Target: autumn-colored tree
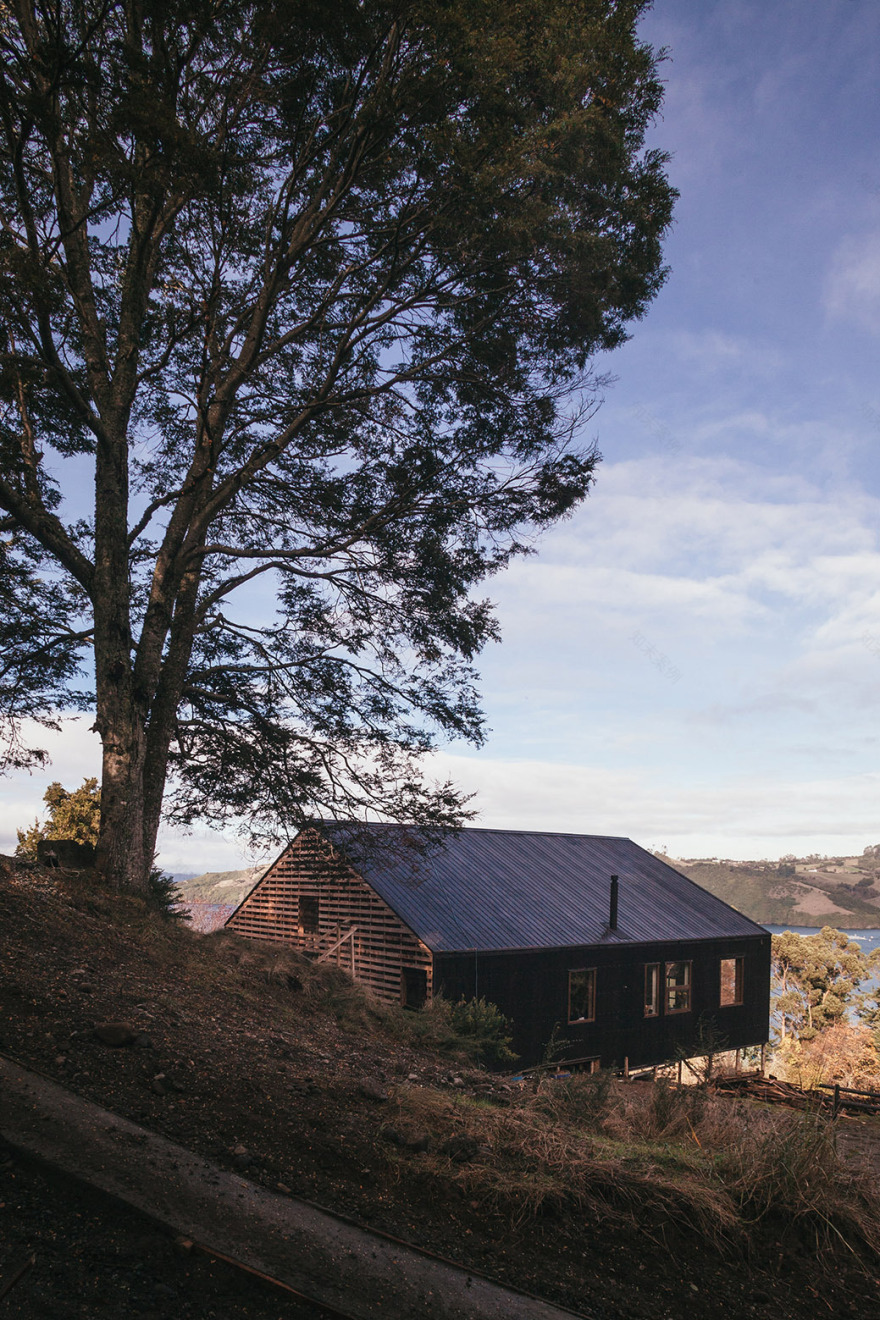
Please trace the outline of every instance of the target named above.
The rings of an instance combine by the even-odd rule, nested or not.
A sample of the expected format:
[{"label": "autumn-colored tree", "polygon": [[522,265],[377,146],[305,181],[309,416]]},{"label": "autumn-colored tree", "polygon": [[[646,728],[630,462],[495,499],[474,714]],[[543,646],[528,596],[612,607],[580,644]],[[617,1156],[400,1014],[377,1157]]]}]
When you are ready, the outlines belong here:
[{"label": "autumn-colored tree", "polygon": [[69,792],[57,781],[49,785],[44,795],[44,801],[48,808],[48,819],[42,823],[37,819],[29,829],[17,831],[18,841],[16,856],[36,861],[39,840],[70,839],[97,846],[100,828],[100,789],[96,778],[86,778],[78,789]]},{"label": "autumn-colored tree", "polygon": [[790,1037],[808,1041],[825,1029],[845,1020],[848,1008],[855,1005],[858,988],[870,975],[869,961],[859,945],[844,932],[827,926],[814,935],[804,936],[788,931],[772,937],[773,998],[770,1005],[781,1042]]},{"label": "autumn-colored tree", "polygon": [[[875,1045],[880,1051],[880,985],[873,979],[868,990],[858,995],[857,1015],[863,1025],[871,1031]],[[872,977],[880,976],[880,948],[872,950],[868,958],[868,964]]]},{"label": "autumn-colored tree", "polygon": [[818,1033],[811,1040],[797,1040],[790,1036],[778,1051],[774,1063],[775,1072],[784,1074],[785,1079],[805,1089],[813,1089],[824,1083],[836,1083],[852,1087],[876,1086],[880,1077],[880,1056],[870,1030],[867,1026],[840,1021]]}]

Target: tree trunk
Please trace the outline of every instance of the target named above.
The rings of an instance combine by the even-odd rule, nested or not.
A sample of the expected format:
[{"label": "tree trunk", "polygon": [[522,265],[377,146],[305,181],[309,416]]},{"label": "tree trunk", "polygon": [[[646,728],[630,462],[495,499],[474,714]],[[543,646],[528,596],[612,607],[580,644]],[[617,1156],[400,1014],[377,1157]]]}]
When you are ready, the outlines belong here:
[{"label": "tree trunk", "polygon": [[143,772],[147,695],[136,690],[132,668],[132,643],[129,569],[127,409],[118,406],[110,410],[106,437],[97,445],[95,505],[94,649],[96,692],[96,726],[102,740],[101,821],[96,865],[117,889],[146,893],[151,859],[144,856],[143,835]]},{"label": "tree trunk", "polygon": [[166,782],[169,751],[175,732],[178,709],[184,689],[192,651],[201,571],[201,561],[194,560],[181,583],[169,637],[169,643],[153,698],[146,737],[143,782],[143,810],[142,825],[145,854],[152,860],[155,852]]},{"label": "tree trunk", "polygon": [[119,889],[146,893],[153,853],[147,854],[144,847],[144,795],[143,791],[144,749],[143,730],[137,727],[137,722],[122,711],[116,711],[113,716],[100,722],[103,744],[103,761],[101,791],[101,818],[97,860],[98,869]]}]

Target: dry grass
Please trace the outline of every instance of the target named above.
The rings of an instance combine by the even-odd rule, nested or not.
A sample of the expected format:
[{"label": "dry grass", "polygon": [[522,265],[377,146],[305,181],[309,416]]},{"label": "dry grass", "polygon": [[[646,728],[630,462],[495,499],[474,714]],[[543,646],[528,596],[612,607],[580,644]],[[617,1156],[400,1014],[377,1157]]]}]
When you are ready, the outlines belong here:
[{"label": "dry grass", "polygon": [[[690,1086],[679,1089],[665,1081],[624,1084],[603,1073],[541,1082],[499,1096],[506,1104],[489,1103],[467,1093],[401,1084],[381,1111],[369,1111],[407,1137],[428,1134],[428,1151],[377,1139],[388,1171],[407,1179],[422,1179],[432,1193],[465,1197],[515,1223],[549,1215],[628,1222],[659,1235],[670,1222],[719,1247],[740,1247],[791,1238],[819,1253],[880,1252],[880,1202],[868,1179],[837,1157],[833,1126],[822,1117],[773,1110]],[[129,945],[161,972],[168,1013],[182,1019],[189,1009],[172,987],[190,982],[217,994],[218,1011],[235,1014],[238,1001],[252,1007],[253,1016],[294,1037],[306,1023],[329,1018],[394,1060],[404,1051],[457,1049],[444,1006],[416,1016],[376,1002],[334,965],[315,964],[290,948],[244,940],[224,932],[201,938],[173,923],[159,922],[139,901],[104,894],[84,881],[66,894],[64,922],[74,905],[83,941],[108,944],[104,954],[123,961]],[[52,880],[20,919],[42,929],[41,908],[55,902]],[[451,1137],[472,1138],[471,1157],[459,1162],[442,1148]],[[364,1143],[376,1128],[364,1124]]]},{"label": "dry grass", "polygon": [[[569,1083],[548,1080],[518,1096],[511,1106],[503,1109],[424,1088],[400,1088],[394,1122],[407,1134],[432,1133],[431,1150],[417,1157],[431,1183],[444,1182],[518,1224],[531,1217],[576,1213],[587,1218],[613,1218],[652,1225],[657,1232],[669,1221],[720,1247],[743,1247],[758,1239],[771,1223],[774,1238],[790,1234],[820,1254],[845,1244],[850,1250],[880,1251],[880,1202],[867,1177],[860,1176],[837,1157],[833,1128],[824,1117],[769,1110],[690,1087],[679,1089],[662,1081],[649,1085],[627,1085],[600,1074],[574,1077]],[[470,1136],[479,1148],[474,1158],[459,1164],[442,1153],[443,1144],[452,1136]],[[391,1163],[408,1157],[389,1151]]]},{"label": "dry grass", "polygon": [[787,1040],[777,1048],[771,1065],[775,1074],[805,1090],[817,1088],[820,1084],[837,1082],[843,1085],[857,1088],[880,1089],[880,1059],[871,1030],[866,1026],[847,1023],[839,1023],[828,1028],[809,1041]]}]

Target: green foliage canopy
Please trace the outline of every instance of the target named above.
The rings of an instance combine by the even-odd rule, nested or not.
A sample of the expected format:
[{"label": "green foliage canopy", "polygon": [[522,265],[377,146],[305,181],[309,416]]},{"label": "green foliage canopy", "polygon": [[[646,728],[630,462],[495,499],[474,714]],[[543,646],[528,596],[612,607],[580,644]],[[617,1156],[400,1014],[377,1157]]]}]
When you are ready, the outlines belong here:
[{"label": "green foliage canopy", "polygon": [[825,1028],[845,1020],[848,1008],[858,1005],[857,992],[860,984],[872,974],[869,960],[858,944],[843,931],[826,926],[814,935],[805,936],[789,931],[772,937],[772,968],[773,986],[771,1008],[781,1041],[789,1037],[810,1040]]},{"label": "green foliage canopy", "polygon": [[[476,588],[586,495],[598,456],[579,428],[598,397],[590,358],[621,343],[665,278],[660,248],[673,205],[662,153],[645,148],[645,131],[662,103],[656,55],[636,34],[646,0],[340,0],[323,5],[280,0],[23,0],[0,11],[0,728],[15,764],[26,763],[22,720],[53,722],[61,708],[93,709],[103,749],[100,866],[123,886],[145,887],[164,803],[179,821],[243,822],[253,835],[277,838],[314,815],[456,823],[465,809],[453,786],[425,783],[420,758],[440,736],[482,739],[473,660],[496,626]],[[88,471],[95,502],[86,510],[65,498]]]},{"label": "green foliage canopy", "polygon": [[48,818],[43,824],[37,819],[29,829],[17,831],[18,843],[15,855],[32,861],[37,859],[37,845],[40,840],[69,839],[93,845],[97,845],[100,828],[100,789],[96,778],[86,778],[80,787],[71,791],[65,790],[59,782],[50,783],[44,794],[44,801],[48,808]]},{"label": "green foliage canopy", "polygon": [[490,1065],[499,1065],[515,1062],[518,1056],[511,1049],[513,1025],[500,1011],[495,1004],[488,1001],[483,997],[468,1000],[463,997],[451,1008],[451,1024],[457,1035],[465,1037],[483,1062]]}]

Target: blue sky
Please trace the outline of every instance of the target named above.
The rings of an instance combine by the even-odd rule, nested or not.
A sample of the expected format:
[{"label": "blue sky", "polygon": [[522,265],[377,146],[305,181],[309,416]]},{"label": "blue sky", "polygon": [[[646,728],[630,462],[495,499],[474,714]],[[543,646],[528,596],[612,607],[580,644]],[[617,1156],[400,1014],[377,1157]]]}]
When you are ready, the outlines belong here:
[{"label": "blue sky", "polygon": [[[682,194],[667,252],[670,280],[627,346],[599,365],[617,377],[590,428],[604,456],[595,491],[580,511],[543,540],[540,553],[491,583],[505,638],[482,658],[483,689],[491,736],[484,748],[445,747],[436,765],[475,792],[482,824],[624,834],[683,856],[752,857],[857,851],[880,840],[880,461],[880,385],[876,365],[880,323],[880,7],[875,0],[776,0],[770,5],[732,0],[659,0],[642,27],[646,40],[669,49],[666,107],[653,140],[673,154],[671,175]],[[14,848],[14,825],[36,816],[47,779],[73,784],[97,768],[97,742],[80,724],[58,740],[49,774],[6,781],[0,852]],[[161,861],[171,871],[238,865],[241,845],[218,836],[164,836]]]},{"label": "blue sky", "polygon": [[647,40],[669,48],[666,107],[653,138],[673,154],[671,174],[682,195],[666,254],[673,273],[630,343],[607,362],[617,379],[593,425],[605,458],[594,494],[576,516],[545,539],[539,559],[516,567],[494,586],[506,639],[482,663],[493,738],[478,755],[443,760],[481,795],[486,823],[620,832],[684,855],[758,856],[859,850],[880,836],[877,714],[880,703],[879,390],[876,361],[880,326],[880,7],[872,0],[829,0],[766,4],[659,0],[643,28]]}]

